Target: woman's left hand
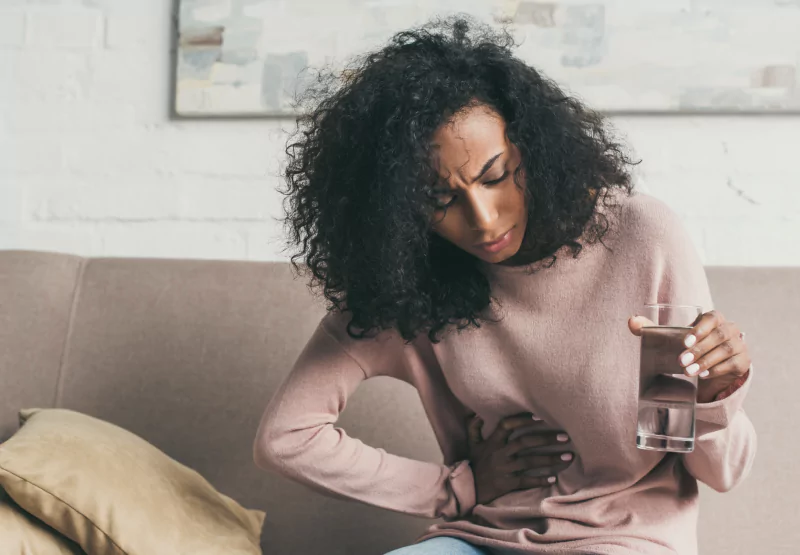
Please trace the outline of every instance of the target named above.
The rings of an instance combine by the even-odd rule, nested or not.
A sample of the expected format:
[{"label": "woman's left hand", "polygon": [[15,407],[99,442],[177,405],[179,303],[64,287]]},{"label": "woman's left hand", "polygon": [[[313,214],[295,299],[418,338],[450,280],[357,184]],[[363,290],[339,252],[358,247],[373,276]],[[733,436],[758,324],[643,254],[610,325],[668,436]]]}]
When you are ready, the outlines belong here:
[{"label": "woman's left hand", "polygon": [[[749,371],[752,362],[743,334],[735,323],[726,321],[723,315],[717,311],[713,310],[702,315],[697,319],[685,338],[684,343],[687,349],[678,357],[688,376],[699,376],[697,401],[702,403],[713,401],[717,395],[725,390]],[[652,323],[647,318],[636,316],[629,319],[629,328],[634,335],[641,335],[641,328]]]}]

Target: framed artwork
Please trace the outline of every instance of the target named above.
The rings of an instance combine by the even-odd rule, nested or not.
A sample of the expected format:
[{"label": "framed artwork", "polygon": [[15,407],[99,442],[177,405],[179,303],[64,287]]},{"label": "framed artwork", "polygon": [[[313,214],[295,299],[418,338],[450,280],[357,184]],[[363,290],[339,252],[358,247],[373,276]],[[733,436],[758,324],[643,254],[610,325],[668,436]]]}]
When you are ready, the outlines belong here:
[{"label": "framed artwork", "polygon": [[427,21],[434,16],[467,13],[493,25],[506,26],[520,44],[516,54],[598,110],[609,112],[800,112],[800,0],[585,0],[581,1],[461,0],[180,0],[175,109],[179,117],[292,117],[294,96],[306,89],[314,76],[313,68],[328,67],[341,68],[354,56],[379,48],[393,33]]}]

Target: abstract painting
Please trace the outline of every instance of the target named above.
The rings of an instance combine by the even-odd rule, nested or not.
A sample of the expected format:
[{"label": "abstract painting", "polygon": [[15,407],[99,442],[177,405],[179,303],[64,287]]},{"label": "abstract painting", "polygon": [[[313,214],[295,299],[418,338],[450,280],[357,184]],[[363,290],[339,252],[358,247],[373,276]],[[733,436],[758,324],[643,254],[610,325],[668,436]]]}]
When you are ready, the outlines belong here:
[{"label": "abstract painting", "polygon": [[180,0],[175,104],[177,115],[185,117],[224,116],[293,116],[293,99],[310,85],[316,67],[342,68],[354,56],[380,47],[394,32],[425,22],[433,16],[467,13],[493,25],[505,26],[521,44],[515,53],[593,107],[608,112],[800,112],[800,0],[563,0],[541,1],[505,0]]}]

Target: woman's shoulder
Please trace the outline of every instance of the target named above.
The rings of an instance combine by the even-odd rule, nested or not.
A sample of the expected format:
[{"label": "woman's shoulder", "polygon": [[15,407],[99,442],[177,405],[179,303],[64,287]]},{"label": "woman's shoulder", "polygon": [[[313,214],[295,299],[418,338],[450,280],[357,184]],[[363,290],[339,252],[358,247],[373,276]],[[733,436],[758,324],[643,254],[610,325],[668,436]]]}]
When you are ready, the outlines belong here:
[{"label": "woman's shoulder", "polygon": [[653,232],[663,229],[670,224],[679,219],[675,211],[663,201],[646,193],[634,190],[629,196],[625,196],[620,202],[620,220],[621,225],[642,231]]},{"label": "woman's shoulder", "polygon": [[620,257],[637,260],[646,266],[648,261],[668,259],[674,263],[695,264],[699,259],[699,249],[676,211],[663,201],[648,194],[637,191],[628,196],[623,195],[616,203],[613,220],[609,222],[613,238],[606,242],[610,246],[616,258]]},{"label": "woman's shoulder", "polygon": [[619,194],[615,200],[614,220],[611,224],[622,242],[643,247],[649,244],[668,242],[670,238],[684,233],[683,226],[677,213],[666,203],[648,194],[637,191],[628,194]]},{"label": "woman's shoulder", "polygon": [[368,376],[381,375],[390,375],[407,381],[407,371],[405,362],[411,351],[415,351],[430,345],[426,335],[422,334],[410,342],[406,342],[395,328],[386,329],[371,333],[362,338],[354,337],[347,331],[351,320],[351,314],[337,310],[330,310],[322,319],[319,326],[327,335],[334,339],[347,354],[358,363]]},{"label": "woman's shoulder", "polygon": [[366,345],[395,344],[403,341],[399,333],[393,328],[378,331],[367,334],[361,338],[351,336],[348,330],[352,317],[350,313],[336,309],[330,309],[322,318],[320,324],[324,331],[345,347],[351,347],[355,345]]}]

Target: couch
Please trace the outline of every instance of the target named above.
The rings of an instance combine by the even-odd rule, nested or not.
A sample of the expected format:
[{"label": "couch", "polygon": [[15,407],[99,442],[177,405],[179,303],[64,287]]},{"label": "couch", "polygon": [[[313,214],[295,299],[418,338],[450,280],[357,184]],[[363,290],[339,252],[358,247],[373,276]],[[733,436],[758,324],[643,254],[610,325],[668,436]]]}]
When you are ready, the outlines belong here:
[{"label": "couch", "polygon": [[[252,461],[252,443],[263,409],[324,313],[323,305],[293,273],[288,263],[154,259],[86,258],[58,253],[0,250],[0,442],[17,431],[17,413],[23,407],[62,407],[97,416],[134,432],[179,461],[197,470],[221,491],[248,507],[267,511],[262,540],[263,553],[281,555],[379,555],[411,541],[431,522],[325,497],[258,469]],[[800,554],[800,442],[794,442],[800,420],[791,407],[800,407],[800,374],[797,361],[800,332],[800,268],[711,268],[707,271],[717,307],[746,330],[757,369],[746,407],[759,435],[759,452],[751,475],[745,483],[724,496],[703,487],[700,526],[700,555]],[[353,398],[340,422],[351,435],[400,455],[438,461],[441,456],[413,388],[385,377],[366,382]]]}]

